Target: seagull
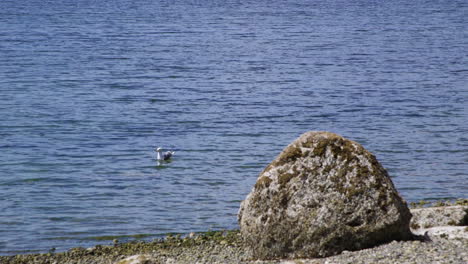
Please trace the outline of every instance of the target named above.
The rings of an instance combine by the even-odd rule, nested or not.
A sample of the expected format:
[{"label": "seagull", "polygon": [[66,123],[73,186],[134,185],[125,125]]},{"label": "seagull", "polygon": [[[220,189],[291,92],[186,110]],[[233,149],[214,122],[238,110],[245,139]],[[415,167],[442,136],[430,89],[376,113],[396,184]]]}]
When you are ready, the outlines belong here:
[{"label": "seagull", "polygon": [[162,161],[167,161],[171,159],[172,155],[176,152],[174,151],[168,151],[164,153],[162,153],[162,148],[158,147],[155,151],[157,152],[157,160],[159,161],[164,160]]}]

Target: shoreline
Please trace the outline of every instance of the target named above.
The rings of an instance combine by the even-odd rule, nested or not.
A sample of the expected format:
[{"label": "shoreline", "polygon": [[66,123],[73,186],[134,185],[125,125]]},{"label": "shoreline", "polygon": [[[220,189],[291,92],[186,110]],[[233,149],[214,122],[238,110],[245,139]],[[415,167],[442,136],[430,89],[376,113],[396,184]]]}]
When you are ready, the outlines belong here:
[{"label": "shoreline", "polygon": [[[73,248],[65,252],[0,256],[0,263],[9,264],[32,263],[58,263],[62,264],[83,263],[95,264],[164,263],[302,263],[350,263],[351,259],[353,263],[390,263],[435,263],[432,261],[459,263],[468,263],[468,252],[465,252],[468,247],[468,199],[460,199],[452,203],[439,203],[429,207],[423,203],[411,204],[411,211],[416,222],[412,223],[414,234],[423,235],[428,229],[430,241],[424,242],[419,240],[403,241],[395,241],[372,248],[355,251],[345,251],[338,255],[324,258],[289,260],[253,260],[243,242],[239,230],[212,231],[197,233],[192,233],[186,236],[169,234],[165,239],[156,239],[150,242],[137,240],[123,243],[114,240],[114,245],[97,245],[91,248]],[[453,228],[457,231],[454,238]],[[464,216],[459,214],[464,212]]]}]

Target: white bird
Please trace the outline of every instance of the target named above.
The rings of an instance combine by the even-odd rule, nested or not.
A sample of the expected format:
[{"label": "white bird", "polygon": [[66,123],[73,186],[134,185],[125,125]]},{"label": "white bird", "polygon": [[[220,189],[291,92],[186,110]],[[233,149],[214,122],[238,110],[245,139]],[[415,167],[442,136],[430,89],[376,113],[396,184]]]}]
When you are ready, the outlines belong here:
[{"label": "white bird", "polygon": [[157,152],[157,160],[161,161],[162,160],[166,161],[170,160],[173,154],[175,154],[175,151],[168,151],[164,153],[162,153],[162,148],[158,147],[155,151]]}]

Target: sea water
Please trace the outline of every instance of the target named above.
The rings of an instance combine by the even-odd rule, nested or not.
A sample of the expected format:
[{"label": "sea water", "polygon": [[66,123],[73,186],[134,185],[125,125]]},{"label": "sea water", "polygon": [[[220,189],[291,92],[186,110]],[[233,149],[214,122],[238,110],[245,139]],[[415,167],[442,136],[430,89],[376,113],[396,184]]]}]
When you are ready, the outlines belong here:
[{"label": "sea water", "polygon": [[[468,36],[468,4],[465,0],[359,1],[255,1],[47,0],[16,1],[2,0],[0,4],[0,254],[43,252],[112,243],[112,239],[153,239],[169,232],[180,233],[237,228],[236,217],[240,202],[249,193],[259,173],[287,145],[304,132],[311,130],[331,131],[356,141],[375,154],[388,171],[401,195],[408,201],[466,198],[468,194]],[[172,162],[157,165],[155,147],[176,151]]]}]

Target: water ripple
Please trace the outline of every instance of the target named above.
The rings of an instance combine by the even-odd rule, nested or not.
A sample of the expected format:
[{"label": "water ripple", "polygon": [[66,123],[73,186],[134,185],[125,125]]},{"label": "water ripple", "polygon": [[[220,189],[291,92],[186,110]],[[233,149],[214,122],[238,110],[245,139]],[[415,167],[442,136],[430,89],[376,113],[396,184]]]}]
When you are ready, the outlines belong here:
[{"label": "water ripple", "polygon": [[[0,88],[1,92],[0,115],[0,254],[47,252],[52,246],[60,251],[76,246],[86,247],[114,239],[151,239],[169,232],[180,233],[237,227],[236,214],[240,202],[251,189],[259,172],[288,144],[303,132],[310,130],[332,131],[357,141],[373,152],[388,170],[397,188],[408,202],[423,199],[449,199],[468,196],[466,82],[467,61],[461,59],[466,52],[466,4],[460,0],[447,2],[429,1],[422,2],[394,1],[377,6],[357,1],[286,1],[272,2],[254,1],[200,2],[120,1],[118,5],[108,0],[84,4],[81,0],[71,5],[64,2],[30,1],[26,4],[6,0],[0,2]],[[177,150],[173,162],[158,165],[155,161],[155,146]]]}]

